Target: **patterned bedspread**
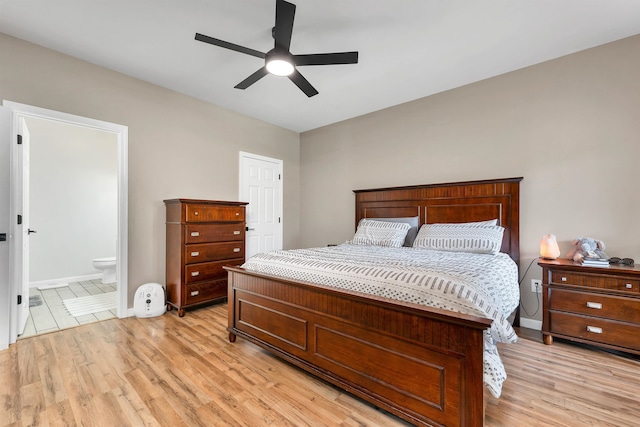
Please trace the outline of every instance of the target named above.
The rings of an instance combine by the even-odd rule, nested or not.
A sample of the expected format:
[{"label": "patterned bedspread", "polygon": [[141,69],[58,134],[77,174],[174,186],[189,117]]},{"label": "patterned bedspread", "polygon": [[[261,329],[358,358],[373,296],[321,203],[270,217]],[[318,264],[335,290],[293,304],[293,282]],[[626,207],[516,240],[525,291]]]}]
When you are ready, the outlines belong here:
[{"label": "patterned bedspread", "polygon": [[477,315],[494,320],[484,335],[484,382],[494,396],[499,397],[506,374],[496,346],[496,342],[517,342],[517,335],[507,320],[508,315],[519,305],[518,268],[507,254],[492,255],[437,251],[407,247],[397,248],[346,244],[337,246],[263,253],[255,255],[243,265],[245,269],[300,281],[315,283],[463,313]]}]

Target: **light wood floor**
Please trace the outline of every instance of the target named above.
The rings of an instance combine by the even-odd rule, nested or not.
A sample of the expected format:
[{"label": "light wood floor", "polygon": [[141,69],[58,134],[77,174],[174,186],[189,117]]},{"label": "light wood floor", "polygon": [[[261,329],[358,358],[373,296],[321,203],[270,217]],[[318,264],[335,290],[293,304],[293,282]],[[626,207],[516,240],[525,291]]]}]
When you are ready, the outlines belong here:
[{"label": "light wood floor", "polygon": [[[55,426],[59,425],[110,426],[378,426],[393,427],[407,424],[279,360],[240,338],[233,344],[228,342],[226,304],[188,312],[182,319],[173,311],[160,317],[145,319],[112,319],[21,340],[0,354],[0,426]],[[487,398],[485,426],[637,426],[640,422],[640,360],[559,342],[551,346],[542,345],[539,333],[522,330],[521,336],[527,337],[514,344],[499,346],[509,376],[500,399]]]},{"label": "light wood floor", "polygon": [[101,279],[96,279],[78,282],[71,282],[67,286],[41,290],[32,287],[29,291],[30,304],[29,315],[24,332],[19,338],[24,338],[80,325],[117,317],[117,309],[102,311],[77,317],[71,316],[64,306],[63,300],[92,295],[96,295],[117,290],[117,283],[102,284]]}]

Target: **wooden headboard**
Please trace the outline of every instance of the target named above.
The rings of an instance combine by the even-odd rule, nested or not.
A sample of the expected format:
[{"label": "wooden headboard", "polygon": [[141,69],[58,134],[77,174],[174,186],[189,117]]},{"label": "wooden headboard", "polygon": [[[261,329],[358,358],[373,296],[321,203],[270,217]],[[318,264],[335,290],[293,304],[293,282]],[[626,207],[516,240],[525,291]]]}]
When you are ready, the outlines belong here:
[{"label": "wooden headboard", "polygon": [[522,177],[513,178],[423,185],[361,190],[354,190],[356,198],[356,225],[363,218],[419,217],[419,225],[435,223],[458,223],[498,219],[498,224],[505,228],[501,251],[509,254],[515,262],[519,264],[519,185]]}]

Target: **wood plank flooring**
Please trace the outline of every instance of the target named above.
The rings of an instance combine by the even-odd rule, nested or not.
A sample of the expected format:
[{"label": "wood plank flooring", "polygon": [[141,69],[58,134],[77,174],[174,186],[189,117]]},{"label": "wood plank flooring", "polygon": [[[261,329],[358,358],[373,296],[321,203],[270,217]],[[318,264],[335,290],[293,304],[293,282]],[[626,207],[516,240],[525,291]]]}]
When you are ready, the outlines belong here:
[{"label": "wood plank flooring", "polygon": [[[145,319],[112,319],[21,340],[0,355],[0,426],[371,426],[396,427],[408,424],[283,362],[240,338],[234,343],[228,343],[226,303],[188,312],[182,319],[173,311],[160,317]],[[626,357],[591,348],[558,342],[551,346],[542,345],[539,333],[522,330],[519,343],[499,346],[509,376],[500,399],[487,396],[485,425],[494,427],[545,426],[637,426],[640,422],[640,360],[636,357]]]},{"label": "wood plank flooring", "polygon": [[[85,324],[117,317],[117,309],[103,311],[76,317],[72,316],[64,306],[62,300],[117,291],[117,283],[102,284],[101,279],[95,279],[71,283],[67,286],[40,290],[36,288],[30,288],[29,293],[30,300],[29,315],[25,329],[20,339],[39,334],[60,330]],[[35,305],[31,303],[31,298],[36,298],[41,304]]]}]

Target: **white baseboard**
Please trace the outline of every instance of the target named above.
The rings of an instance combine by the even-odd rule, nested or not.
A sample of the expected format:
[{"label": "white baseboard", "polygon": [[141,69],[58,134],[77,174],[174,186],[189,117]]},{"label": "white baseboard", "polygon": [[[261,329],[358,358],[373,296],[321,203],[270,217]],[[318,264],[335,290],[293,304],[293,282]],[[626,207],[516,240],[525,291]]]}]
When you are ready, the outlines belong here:
[{"label": "white baseboard", "polygon": [[30,288],[44,287],[49,286],[54,286],[60,283],[66,283],[84,281],[92,280],[97,279],[102,279],[102,273],[98,273],[96,274],[77,276],[54,279],[30,282],[29,285]]},{"label": "white baseboard", "polygon": [[526,328],[536,330],[541,330],[542,328],[542,321],[533,319],[525,318],[520,317],[520,326]]}]

